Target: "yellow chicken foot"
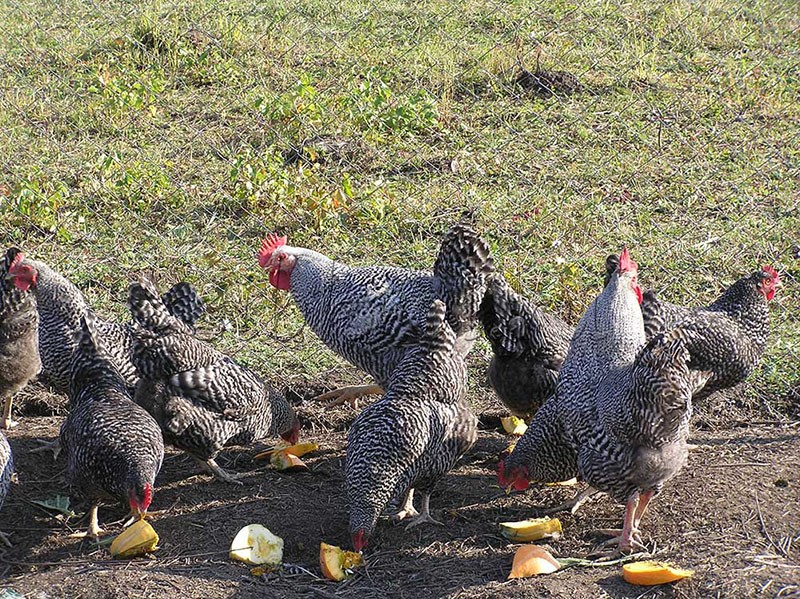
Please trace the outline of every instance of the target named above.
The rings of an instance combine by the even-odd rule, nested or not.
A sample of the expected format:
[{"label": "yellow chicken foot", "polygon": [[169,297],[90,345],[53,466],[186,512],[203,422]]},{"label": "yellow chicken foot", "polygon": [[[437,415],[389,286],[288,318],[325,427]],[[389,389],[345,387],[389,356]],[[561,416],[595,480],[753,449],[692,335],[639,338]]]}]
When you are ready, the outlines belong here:
[{"label": "yellow chicken foot", "polygon": [[364,385],[360,386],[352,386],[340,388],[314,397],[312,401],[325,401],[333,399],[324,406],[330,408],[345,403],[349,403],[353,408],[358,409],[358,399],[366,395],[380,395],[384,393],[384,389],[378,385]]},{"label": "yellow chicken foot", "polygon": [[639,524],[648,504],[654,493],[650,490],[640,495],[638,491],[632,494],[626,506],[622,529],[603,529],[595,532],[606,535],[615,535],[611,539],[602,543],[599,547],[608,547],[617,546],[616,550],[610,555],[605,556],[606,560],[624,553],[632,553],[638,550],[646,550],[641,538]]},{"label": "yellow chicken foot", "polygon": [[4,405],[2,422],[0,424],[0,428],[8,430],[18,425],[18,422],[11,419],[12,397],[10,396],[6,398]]},{"label": "yellow chicken foot", "polygon": [[559,505],[541,510],[539,510],[541,514],[548,515],[568,510],[574,515],[582,505],[590,498],[600,492],[591,487],[587,487],[586,489],[577,494],[571,499]]},{"label": "yellow chicken foot", "polygon": [[423,523],[428,523],[441,526],[445,524],[436,520],[430,515],[429,500],[430,502],[430,495],[426,493],[422,495],[422,511],[418,515],[414,516],[406,527],[406,531]]},{"label": "yellow chicken foot", "polygon": [[413,503],[414,490],[412,487],[407,493],[406,497],[400,510],[390,518],[393,523],[399,523],[404,520],[417,517],[420,513],[414,508]]},{"label": "yellow chicken foot", "polygon": [[98,518],[98,512],[99,504],[94,502],[90,510],[90,522],[87,530],[82,532],[78,532],[68,535],[72,538],[85,538],[96,539],[105,531],[99,527]]}]

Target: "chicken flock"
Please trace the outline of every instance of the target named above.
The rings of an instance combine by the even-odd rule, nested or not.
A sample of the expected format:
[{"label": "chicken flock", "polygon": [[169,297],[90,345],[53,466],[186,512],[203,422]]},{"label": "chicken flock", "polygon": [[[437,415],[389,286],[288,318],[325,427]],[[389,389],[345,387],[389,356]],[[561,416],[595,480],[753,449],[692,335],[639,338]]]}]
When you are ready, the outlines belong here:
[{"label": "chicken flock", "polygon": [[[735,386],[750,376],[762,357],[769,335],[768,304],[781,280],[775,268],[767,265],[738,280],[708,307],[688,308],[671,304],[639,286],[638,267],[627,249],[606,259],[605,286],[574,328],[513,290],[495,264],[488,244],[472,227],[456,223],[445,234],[431,272],[383,266],[351,267],[310,249],[288,245],[286,236],[266,235],[256,258],[274,288],[290,293],[309,327],[327,347],[372,377],[370,384],[336,390],[317,399],[355,403],[363,395],[382,395],[360,412],[348,431],[344,478],[349,504],[349,529],[354,550],[363,552],[386,508],[399,506],[392,519],[414,526],[434,520],[429,499],[438,481],[467,453],[478,439],[478,420],[466,398],[468,379],[465,360],[481,328],[493,350],[488,370],[489,382],[509,412],[529,423],[515,447],[500,454],[496,478],[503,489],[523,491],[531,485],[578,479],[588,486],[568,505],[576,510],[587,496],[601,491],[625,507],[621,529],[609,531],[609,548],[626,553],[645,548],[640,526],[648,504],[685,465],[693,406],[716,391]],[[301,432],[300,420],[283,394],[250,369],[195,335],[195,325],[206,307],[192,286],[182,281],[162,296],[148,279],[132,282],[128,294],[129,322],[105,322],[93,313],[78,288],[43,262],[25,257],[18,248],[9,248],[0,265],[0,395],[3,429],[17,425],[11,418],[13,395],[37,376],[55,391],[68,394],[70,406],[57,442],[66,457],[66,483],[72,494],[91,502],[87,536],[99,536],[98,506],[105,501],[126,505],[134,517],[144,515],[152,503],[166,443],[190,454],[205,471],[222,481],[237,484],[241,475],[222,469],[214,459],[223,448],[276,437],[295,444]],[[0,510],[11,486],[13,463],[11,447],[0,432]]]}]

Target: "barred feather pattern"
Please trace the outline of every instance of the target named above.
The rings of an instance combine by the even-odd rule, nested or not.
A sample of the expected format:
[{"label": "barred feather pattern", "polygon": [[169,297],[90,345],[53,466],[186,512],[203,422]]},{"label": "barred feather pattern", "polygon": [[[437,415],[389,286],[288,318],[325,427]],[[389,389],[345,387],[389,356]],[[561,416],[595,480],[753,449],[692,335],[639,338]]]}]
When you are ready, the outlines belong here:
[{"label": "barred feather pattern", "polygon": [[14,470],[13,454],[7,440],[4,435],[0,431],[0,510],[2,510],[3,505],[10,492],[12,477]]},{"label": "barred feather pattern", "polygon": [[459,353],[466,355],[474,340],[479,308],[485,290],[487,277],[495,270],[487,243],[468,227],[457,224],[446,234],[432,273],[392,267],[350,267],[311,250],[285,246],[281,249],[297,259],[291,274],[291,292],[308,325],[330,349],[374,377],[381,386],[387,385],[392,373],[405,354],[407,347],[417,343],[423,331],[429,307],[436,298],[446,304],[448,325],[455,331]]},{"label": "barred feather pattern", "polygon": [[691,355],[690,368],[695,371],[710,372],[711,376],[706,385],[695,394],[694,402],[701,401],[716,391],[732,387],[742,382],[750,375],[761,360],[769,334],[768,300],[758,290],[758,285],[765,279],[763,271],[758,271],[737,281],[714,302],[706,308],[687,308],[660,300],[653,291],[644,293],[642,307],[647,338],[672,329],[684,342]]},{"label": "barred feather pattern", "polygon": [[60,430],[60,443],[67,460],[66,481],[72,494],[95,500],[106,499],[127,503],[131,493],[143,498],[146,484],[152,486],[163,462],[164,445],[161,431],[156,421],[142,408],[133,401],[96,324],[95,316],[89,311],[81,318],[81,332],[72,358],[70,396],[71,409]]},{"label": "barred feather pattern", "polygon": [[425,322],[425,328],[418,345],[411,347],[392,373],[384,396],[361,412],[349,430],[345,472],[346,484],[350,505],[350,531],[363,530],[369,537],[380,514],[392,499],[401,499],[411,487],[429,493],[436,484],[474,444],[477,438],[477,419],[468,406],[465,399],[467,376],[464,361],[455,348],[457,338],[445,320],[445,304],[434,300]]},{"label": "barred feather pattern", "polygon": [[268,386],[253,372],[194,336],[188,326],[170,314],[152,285],[147,281],[131,284],[129,292],[129,307],[137,327],[133,343],[133,361],[141,378],[136,388],[135,400],[149,412],[160,425],[167,442],[205,461],[215,456],[225,445],[250,443],[255,440],[284,433],[291,430],[295,423],[294,412],[283,395]]},{"label": "barred feather pattern", "polygon": [[38,348],[38,313],[34,287],[22,292],[7,275],[13,262],[22,260],[18,248],[9,248],[5,254],[0,265],[0,407],[6,397],[10,397],[37,375],[41,368],[41,363]]},{"label": "barred feather pattern", "polygon": [[499,397],[513,415],[528,420],[555,391],[560,369],[566,356],[574,329],[558,317],[548,313],[512,290],[501,274],[490,279],[481,307],[480,318],[485,334],[493,349],[493,356],[489,368],[489,381]]},{"label": "barred feather pattern", "polygon": [[[35,292],[37,297],[40,317],[39,326],[39,347],[42,363],[42,378],[58,392],[68,393],[70,383],[72,355],[77,346],[80,333],[80,319],[87,312],[88,307],[82,293],[72,282],[41,261],[27,259],[26,262],[34,266],[40,274]],[[108,355],[131,390],[139,379],[131,360],[133,328],[131,323],[117,323],[96,319],[96,328],[104,340]],[[177,317],[183,319],[192,327],[204,310],[204,304],[189,283],[178,283],[164,295],[165,301]]]}]

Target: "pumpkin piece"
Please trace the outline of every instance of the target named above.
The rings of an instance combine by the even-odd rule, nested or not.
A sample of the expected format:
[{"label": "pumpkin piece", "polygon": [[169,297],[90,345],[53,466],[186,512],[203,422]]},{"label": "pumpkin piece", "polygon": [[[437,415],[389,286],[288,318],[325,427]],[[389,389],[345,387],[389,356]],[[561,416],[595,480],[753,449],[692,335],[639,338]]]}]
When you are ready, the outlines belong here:
[{"label": "pumpkin piece", "polygon": [[234,560],[241,561],[254,566],[266,564],[273,565],[279,565],[282,561],[284,543],[283,539],[275,535],[262,525],[258,524],[251,524],[241,529],[234,538],[230,548],[229,557]]},{"label": "pumpkin piece", "polygon": [[260,460],[270,458],[277,452],[284,452],[292,454],[299,457],[319,449],[319,445],[311,442],[304,443],[293,445],[280,445],[260,453],[253,457],[254,460]]},{"label": "pumpkin piece", "polygon": [[338,547],[327,544],[323,542],[320,545],[320,565],[323,575],[330,580],[335,581],[340,581],[350,576],[348,571],[363,564],[363,558],[360,553],[345,551]]},{"label": "pumpkin piece", "polygon": [[623,572],[623,579],[630,584],[647,586],[664,584],[690,577],[694,574],[694,570],[686,570],[674,567],[668,564],[654,561],[643,561],[624,564],[622,568]]},{"label": "pumpkin piece", "polygon": [[560,538],[562,531],[562,526],[558,518],[553,518],[545,517],[515,522],[510,522],[500,523],[501,534],[510,541],[515,542],[522,543],[540,540],[545,538],[554,539]]},{"label": "pumpkin piece", "polygon": [[514,416],[509,416],[500,418],[503,429],[509,434],[516,436],[522,436],[528,428],[524,420]]},{"label": "pumpkin piece", "polygon": [[509,579],[530,577],[542,574],[548,574],[556,571],[560,569],[560,564],[549,552],[542,547],[535,545],[524,545],[518,549],[515,554]]},{"label": "pumpkin piece", "polygon": [[273,452],[270,462],[277,470],[284,471],[304,471],[308,470],[308,467],[300,458],[293,454],[282,451]]},{"label": "pumpkin piece", "polygon": [[129,527],[114,539],[111,545],[110,550],[112,557],[116,559],[130,558],[142,555],[154,551],[157,547],[159,539],[158,535],[153,528],[146,520],[140,519]]}]

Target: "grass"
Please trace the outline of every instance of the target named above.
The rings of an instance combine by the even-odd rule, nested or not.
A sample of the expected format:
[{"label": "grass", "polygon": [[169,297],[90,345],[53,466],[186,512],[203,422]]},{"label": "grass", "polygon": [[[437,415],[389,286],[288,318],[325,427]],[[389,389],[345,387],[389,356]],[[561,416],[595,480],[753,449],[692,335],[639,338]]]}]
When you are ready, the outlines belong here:
[{"label": "grass", "polygon": [[[220,348],[234,352],[273,380],[301,384],[332,370],[354,376],[302,326],[299,314],[285,295],[271,290],[253,258],[262,234],[273,229],[288,233],[293,244],[310,246],[352,264],[388,263],[425,269],[433,263],[440,233],[467,214],[487,237],[513,285],[574,323],[599,288],[604,255],[627,243],[642,266],[642,281],[674,302],[705,303],[732,281],[768,261],[779,267],[786,283],[773,307],[774,336],[753,390],[782,410],[800,375],[797,278],[798,210],[798,19],[791,3],[776,0],[612,3],[518,2],[359,2],[355,0],[150,2],[140,8],[118,1],[90,4],[67,0],[51,3],[19,0],[0,8],[0,129],[0,225],[4,239],[49,262],[80,284],[101,312],[124,318],[125,285],[139,273],[151,273],[164,283],[184,278],[198,285],[211,306],[206,325],[217,333]],[[535,68],[537,47],[542,47],[542,67],[576,73],[587,89],[571,97],[535,98],[512,83],[520,67]]]}]

